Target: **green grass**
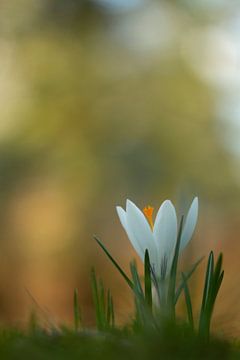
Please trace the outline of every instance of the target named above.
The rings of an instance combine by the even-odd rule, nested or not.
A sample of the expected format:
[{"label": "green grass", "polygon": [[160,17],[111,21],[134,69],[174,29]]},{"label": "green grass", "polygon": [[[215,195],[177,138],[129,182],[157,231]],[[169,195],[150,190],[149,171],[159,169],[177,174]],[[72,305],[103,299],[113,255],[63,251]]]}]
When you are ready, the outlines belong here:
[{"label": "green grass", "polygon": [[47,333],[40,329],[36,330],[31,333],[27,333],[11,330],[4,330],[0,332],[0,359],[19,359],[50,360],[77,359],[96,360],[101,359],[128,360],[139,359],[139,360],[156,359],[240,359],[240,348],[224,341],[213,339],[207,343],[202,341],[186,328],[180,326],[176,328],[170,327],[163,329],[162,333],[147,333],[135,335],[129,333],[125,330],[107,333],[101,332],[90,332],[86,331],[78,332],[64,330],[51,333]]},{"label": "green grass", "polygon": [[[40,327],[34,313],[31,314],[28,329],[24,331],[13,329],[0,329],[0,359],[32,359],[37,360],[46,359],[82,359],[91,360],[112,359],[117,360],[178,359],[222,359],[240,359],[240,344],[233,344],[223,339],[218,339],[210,333],[212,316],[216,300],[224,275],[222,268],[222,253],[215,261],[213,251],[209,255],[205,275],[205,281],[202,293],[202,301],[198,316],[194,316],[192,309],[191,290],[188,285],[188,281],[200,264],[202,258],[195,263],[187,273],[178,272],[178,259],[182,225],[183,219],[179,228],[179,232],[170,273],[167,275],[166,266],[163,266],[160,277],[151,266],[148,250],[145,251],[144,268],[144,275],[140,274],[134,261],[130,263],[130,279],[98,238],[94,238],[127,284],[135,302],[135,313],[132,317],[132,321],[121,328],[116,325],[114,303],[110,289],[105,289],[102,279],[99,279],[93,268],[91,272],[91,280],[93,301],[95,312],[96,325],[94,330],[85,329],[82,320],[77,288],[73,294],[73,322],[71,330],[64,326],[47,331]],[[186,316],[179,321],[176,311],[176,305],[181,294],[186,304]]]}]

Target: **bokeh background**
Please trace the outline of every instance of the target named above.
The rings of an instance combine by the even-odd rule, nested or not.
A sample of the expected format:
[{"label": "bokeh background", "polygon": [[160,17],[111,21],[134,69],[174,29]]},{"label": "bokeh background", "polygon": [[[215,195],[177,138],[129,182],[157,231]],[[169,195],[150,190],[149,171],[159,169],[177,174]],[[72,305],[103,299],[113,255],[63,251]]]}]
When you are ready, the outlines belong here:
[{"label": "bokeh background", "polygon": [[[226,275],[216,309],[214,325],[218,332],[234,337],[240,334],[239,274],[240,188],[240,2],[232,0],[191,1],[187,0],[11,0],[2,0],[0,4],[0,266],[0,323],[26,325],[31,310],[36,307],[43,322],[72,324],[72,290],[78,286],[85,325],[92,326],[93,318],[89,273],[92,265],[113,291],[119,323],[127,322],[131,318],[132,302],[128,289],[93,240],[93,234],[97,234],[127,271],[129,261],[136,256],[118,220],[115,205],[124,205],[127,197],[142,207],[149,204],[158,208],[162,201],[169,197],[175,203],[180,214],[187,208],[195,194],[200,197],[200,213],[198,226],[193,240],[184,254],[182,269],[213,249],[217,253],[223,250]],[[192,285],[192,290],[196,295],[196,309],[199,302],[199,289],[196,280]],[[203,263],[198,275],[201,286]]]}]

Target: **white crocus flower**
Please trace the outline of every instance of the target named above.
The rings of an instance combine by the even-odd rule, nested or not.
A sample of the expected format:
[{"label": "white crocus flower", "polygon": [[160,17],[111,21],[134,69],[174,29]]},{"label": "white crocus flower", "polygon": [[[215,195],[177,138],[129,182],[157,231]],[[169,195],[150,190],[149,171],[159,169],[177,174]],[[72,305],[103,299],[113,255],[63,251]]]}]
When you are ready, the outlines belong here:
[{"label": "white crocus flower", "polygon": [[[121,207],[117,206],[116,209],[122,225],[124,228],[133,246],[143,262],[144,260],[145,250],[148,250],[151,264],[158,276],[165,272],[168,273],[171,267],[177,238],[178,229],[176,211],[170,200],[164,201],[157,212],[156,218],[154,224],[152,218],[153,208],[149,206],[144,208],[143,212],[131,201],[127,199],[126,206],[126,211]],[[196,225],[198,214],[198,198],[195,197],[188,212],[182,231],[180,246],[180,253],[191,239]]]}]

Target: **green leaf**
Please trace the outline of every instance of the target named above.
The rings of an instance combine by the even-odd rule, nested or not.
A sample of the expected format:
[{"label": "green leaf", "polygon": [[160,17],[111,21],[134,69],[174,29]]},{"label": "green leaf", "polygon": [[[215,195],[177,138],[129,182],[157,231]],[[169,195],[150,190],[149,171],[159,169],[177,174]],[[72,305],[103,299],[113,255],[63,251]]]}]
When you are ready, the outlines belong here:
[{"label": "green leaf", "polygon": [[80,327],[81,321],[81,314],[79,305],[78,292],[77,288],[75,288],[74,293],[74,323],[75,331],[78,331]]},{"label": "green leaf", "polygon": [[133,262],[131,262],[130,267],[134,286],[133,287],[134,296],[135,300],[135,307],[136,311],[135,326],[139,329],[137,330],[143,329],[147,329],[151,323],[152,326],[152,318],[150,315],[149,308],[147,305],[145,297],[141,283],[136,264]]},{"label": "green leaf", "polygon": [[109,328],[113,328],[114,327],[114,323],[115,319],[114,312],[113,301],[111,293],[109,289],[108,288],[107,297],[107,312],[106,316],[107,324]]},{"label": "green leaf", "polygon": [[219,255],[215,268],[214,267],[214,258],[212,250],[209,256],[206,274],[202,302],[199,324],[199,334],[206,340],[210,339],[209,338],[211,320],[216,299],[218,293],[224,276],[224,271],[222,271],[222,254]]},{"label": "green leaf", "polygon": [[[188,281],[191,277],[197,268],[200,263],[201,263],[204,258],[204,256],[197,261],[197,262],[193,264],[191,268],[185,275],[186,280]],[[184,288],[184,282],[182,281],[178,287],[175,294],[175,306],[177,302],[181,293]]]},{"label": "green leaf", "polygon": [[170,315],[174,321],[175,317],[175,293],[176,281],[177,271],[179,252],[181,239],[183,224],[183,218],[182,216],[180,223],[175,249],[174,256],[171,268],[170,274],[170,278],[168,292],[168,298],[167,302],[169,307],[170,313]]},{"label": "green leaf", "polygon": [[110,324],[111,322],[111,294],[109,289],[108,288],[107,295],[107,323]]},{"label": "green leaf", "polygon": [[184,273],[182,273],[183,284],[183,288],[185,297],[185,301],[187,309],[189,323],[192,329],[194,329],[194,322],[193,318],[192,305],[189,288],[187,283],[187,279]]},{"label": "green leaf", "polygon": [[94,238],[98,244],[100,246],[107,256],[123,277],[127,283],[130,287],[132,290],[133,288],[133,284],[131,280],[129,278],[121,268],[118,264],[113,258],[101,241],[95,236],[94,237]]},{"label": "green leaf", "polygon": [[134,263],[136,262],[131,262],[130,265],[131,272],[133,280],[133,289],[135,293],[139,298],[140,296],[143,301],[144,299],[144,294],[141,283],[138,273],[136,264]]},{"label": "green leaf", "polygon": [[216,280],[219,278],[222,267],[223,254],[221,252],[216,263],[215,269],[214,272],[214,276]]},{"label": "green leaf", "polygon": [[209,295],[210,288],[213,280],[214,261],[214,256],[212,250],[209,255],[207,269],[205,279],[203,296],[202,300],[202,304],[200,316],[200,321],[201,319],[201,317],[206,307],[207,302]]},{"label": "green leaf", "polygon": [[223,280],[224,275],[224,271],[223,270],[216,281],[215,285],[214,283],[213,293],[211,299],[211,313],[213,310],[214,304],[216,300],[216,299],[218,293]]},{"label": "green leaf", "polygon": [[101,330],[103,326],[102,321],[102,317],[100,305],[99,300],[98,286],[96,278],[96,276],[94,268],[92,268],[91,273],[91,281],[93,297],[94,304],[95,308],[96,318],[97,327],[100,331]]},{"label": "green leaf", "polygon": [[110,298],[110,305],[111,321],[111,325],[113,329],[115,325],[115,319],[114,308],[113,299],[111,295]]},{"label": "green leaf", "polygon": [[145,274],[144,278],[145,288],[145,296],[146,302],[150,310],[151,308],[152,310],[152,291],[151,272],[151,267],[149,255],[148,250],[145,251],[144,266]]},{"label": "green leaf", "polygon": [[105,292],[103,283],[101,279],[99,281],[99,304],[100,312],[102,327],[104,327],[105,329],[106,323],[106,318],[105,314],[106,314],[105,295]]}]

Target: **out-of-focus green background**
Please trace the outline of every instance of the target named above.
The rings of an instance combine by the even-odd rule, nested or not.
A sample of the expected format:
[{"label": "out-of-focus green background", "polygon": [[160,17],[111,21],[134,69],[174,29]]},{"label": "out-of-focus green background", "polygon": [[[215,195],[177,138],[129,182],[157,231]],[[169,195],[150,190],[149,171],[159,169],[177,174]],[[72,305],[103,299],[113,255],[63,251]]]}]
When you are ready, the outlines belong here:
[{"label": "out-of-focus green background", "polygon": [[[129,260],[135,255],[116,216],[115,205],[124,205],[127,197],[142,207],[150,203],[157,208],[166,197],[172,199],[181,213],[196,194],[200,199],[200,217],[195,237],[184,254],[185,266],[213,249],[217,252],[224,251],[226,276],[216,310],[215,323],[223,333],[236,336],[240,333],[239,318],[239,284],[240,172],[240,3],[232,0],[177,1],[125,0],[13,0],[0,3],[0,230],[0,319],[2,323],[18,323],[23,326],[31,310],[38,302],[41,316],[56,322],[72,322],[72,294],[75,287],[79,288],[85,323],[91,326],[92,318],[89,273],[92,264],[113,290],[120,324],[131,317],[132,303],[127,288],[92,239],[92,234],[98,234],[121,264],[127,269]],[[198,292],[195,281],[193,291]]]}]

